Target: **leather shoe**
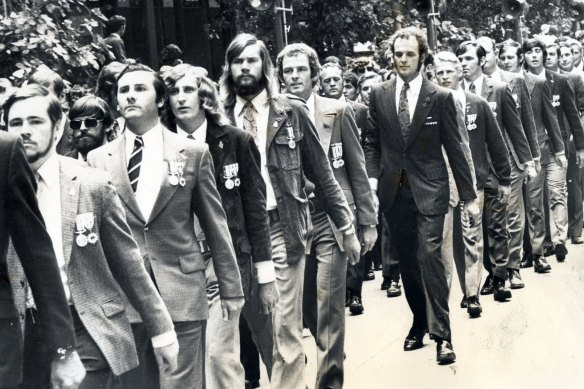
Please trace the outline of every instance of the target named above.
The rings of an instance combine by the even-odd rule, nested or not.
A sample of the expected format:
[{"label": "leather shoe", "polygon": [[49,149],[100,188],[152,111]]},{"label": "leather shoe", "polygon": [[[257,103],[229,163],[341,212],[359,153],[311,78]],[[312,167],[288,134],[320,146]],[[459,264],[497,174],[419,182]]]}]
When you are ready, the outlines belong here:
[{"label": "leather shoe", "polygon": [[376,271],[379,271],[383,269],[383,268],[381,263],[374,263],[373,269]]},{"label": "leather shoe", "polygon": [[466,309],[468,306],[467,298],[464,294],[463,297],[460,303],[460,307],[464,309]]},{"label": "leather shoe", "polygon": [[467,300],[467,312],[471,318],[475,318],[480,317],[480,316],[482,312],[482,308],[479,301],[478,296],[470,296]]},{"label": "leather shoe", "polygon": [[381,290],[385,290],[389,289],[391,282],[391,280],[387,277],[383,277],[383,280],[381,286]]},{"label": "leather shoe", "polygon": [[584,243],[584,239],[581,237],[572,237],[571,239],[571,243],[574,245],[582,244]]},{"label": "leather shoe", "polygon": [[551,271],[551,266],[549,265],[544,257],[538,255],[534,255],[533,257],[534,271],[538,273],[546,273],[550,271]]},{"label": "leather shoe", "polygon": [[404,351],[411,351],[419,349],[423,347],[423,338],[427,331],[425,330],[418,331],[411,329],[408,335],[405,339],[404,344]]},{"label": "leather shoe", "polygon": [[364,306],[363,305],[360,297],[356,296],[351,296],[351,301],[349,306],[349,310],[353,315],[357,315],[362,314],[364,310]]},{"label": "leather shoe", "polygon": [[398,281],[391,281],[389,288],[387,290],[387,297],[396,297],[401,296],[401,286],[400,286]]},{"label": "leather shoe", "polygon": [[481,287],[480,294],[483,295],[488,295],[493,293],[493,279],[491,275],[488,275],[484,283],[482,289]]},{"label": "leather shoe", "polygon": [[447,364],[452,363],[456,360],[456,356],[453,350],[452,344],[447,341],[443,340],[438,342],[436,348],[437,352],[437,362],[440,364]]},{"label": "leather shoe", "polygon": [[246,380],[245,383],[245,389],[253,389],[258,388],[260,387],[260,383],[259,379],[255,379],[253,380]]},{"label": "leather shoe", "polygon": [[494,277],[494,300],[496,301],[503,302],[511,298],[512,296],[511,291],[505,287],[505,280],[497,277]]},{"label": "leather shoe", "polygon": [[555,254],[558,262],[563,262],[568,252],[568,251],[565,245],[561,243],[557,243],[555,247]]},{"label": "leather shoe", "polygon": [[555,253],[555,248],[553,245],[549,245],[544,247],[544,253],[543,251],[544,257],[548,257],[554,255]]},{"label": "leather shoe", "polygon": [[520,263],[520,268],[528,268],[533,266],[533,255],[534,254],[525,252]]},{"label": "leather shoe", "polygon": [[508,272],[508,276],[510,284],[510,288],[513,289],[519,289],[524,288],[525,285],[522,280],[518,269],[509,269]]},{"label": "leather shoe", "polygon": [[373,270],[371,269],[369,269],[365,275],[364,279],[367,281],[370,281],[375,279],[375,275]]}]

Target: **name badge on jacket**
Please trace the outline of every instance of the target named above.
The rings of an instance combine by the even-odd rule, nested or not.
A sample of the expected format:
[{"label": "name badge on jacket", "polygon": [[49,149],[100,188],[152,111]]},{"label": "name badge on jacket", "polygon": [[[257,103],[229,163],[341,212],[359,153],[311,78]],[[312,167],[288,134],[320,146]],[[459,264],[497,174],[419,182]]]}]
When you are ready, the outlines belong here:
[{"label": "name badge on jacket", "polygon": [[470,114],[466,115],[466,117],[467,120],[466,123],[467,130],[470,131],[475,130],[477,127],[476,123],[477,115],[478,114]]}]

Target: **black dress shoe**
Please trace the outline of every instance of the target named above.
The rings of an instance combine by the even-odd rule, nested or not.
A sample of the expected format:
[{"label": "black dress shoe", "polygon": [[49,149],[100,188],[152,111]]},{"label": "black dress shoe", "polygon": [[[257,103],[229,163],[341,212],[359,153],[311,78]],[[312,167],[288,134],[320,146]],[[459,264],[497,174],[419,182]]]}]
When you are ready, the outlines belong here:
[{"label": "black dress shoe", "polygon": [[553,245],[549,245],[544,247],[544,257],[548,257],[554,255],[555,253],[555,248]]},{"label": "black dress shoe", "polygon": [[584,239],[581,237],[572,237],[571,239],[571,243],[574,245],[582,244],[584,243]]},{"label": "black dress shoe", "polygon": [[566,256],[568,253],[568,251],[565,245],[560,243],[557,243],[555,247],[555,254],[558,262],[562,262],[565,260]]},{"label": "black dress shoe", "polygon": [[452,363],[456,360],[456,356],[453,350],[453,345],[449,342],[444,340],[440,340],[442,341],[437,342],[436,351],[437,349],[437,362],[440,364],[448,364]]},{"label": "black dress shoe", "polygon": [[375,279],[375,275],[373,269],[369,269],[365,275],[364,280],[369,281],[373,280]]},{"label": "black dress shoe", "polygon": [[383,277],[383,280],[381,286],[381,290],[385,290],[389,289],[391,282],[391,280],[387,277]]},{"label": "black dress shoe", "polygon": [[525,285],[522,280],[518,269],[508,269],[508,276],[510,284],[511,289],[520,289],[524,287]]},{"label": "black dress shoe", "polygon": [[351,301],[349,306],[349,310],[353,315],[357,315],[362,314],[364,310],[364,306],[363,305],[360,297],[356,296],[351,296]]},{"label": "black dress shoe", "polygon": [[245,383],[245,389],[252,389],[259,388],[260,386],[260,381],[259,379],[255,379],[253,380],[246,380]]},{"label": "black dress shoe", "polygon": [[493,281],[494,287],[494,293],[493,293],[495,302],[496,301],[503,302],[511,298],[512,296],[511,291],[505,287],[505,280],[497,277],[494,277]]},{"label": "black dress shoe", "polygon": [[389,288],[387,290],[387,297],[397,297],[401,296],[401,286],[400,286],[398,281],[391,281]]},{"label": "black dress shoe", "polygon": [[479,301],[478,296],[472,296],[467,299],[467,312],[471,318],[475,318],[480,317],[482,312],[482,308]]},{"label": "black dress shoe", "polygon": [[528,268],[533,266],[533,254],[531,253],[527,253],[525,252],[520,263],[520,268]]},{"label": "black dress shoe", "polygon": [[374,263],[373,269],[376,271],[379,271],[383,269],[383,268],[381,263]]},{"label": "black dress shoe", "polygon": [[423,347],[423,338],[427,331],[425,330],[418,331],[411,329],[409,335],[405,338],[404,345],[404,351],[411,351],[419,349]]},{"label": "black dress shoe", "polygon": [[550,271],[551,271],[551,266],[549,265],[544,257],[538,255],[534,255],[533,257],[534,271],[538,273],[546,273]]},{"label": "black dress shoe", "polygon": [[488,275],[484,283],[482,289],[481,287],[480,294],[483,295],[488,295],[493,293],[493,279],[491,275]]},{"label": "black dress shoe", "polygon": [[468,305],[467,300],[467,298],[464,294],[463,297],[460,303],[460,307],[464,309],[466,309]]}]

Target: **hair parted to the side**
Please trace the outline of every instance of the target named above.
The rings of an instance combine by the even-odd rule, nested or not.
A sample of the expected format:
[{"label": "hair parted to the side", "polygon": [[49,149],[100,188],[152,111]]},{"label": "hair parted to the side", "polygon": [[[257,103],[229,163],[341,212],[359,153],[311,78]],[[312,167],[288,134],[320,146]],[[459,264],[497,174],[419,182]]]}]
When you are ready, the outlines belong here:
[{"label": "hair parted to the side", "polygon": [[306,55],[308,59],[309,63],[310,71],[311,78],[313,82],[313,87],[318,78],[321,66],[319,61],[318,56],[315,50],[309,46],[303,43],[294,43],[288,45],[281,50],[276,59],[278,75],[279,80],[283,83],[283,61],[285,57],[293,57],[299,55]]},{"label": "hair parted to the side", "polygon": [[[173,67],[165,73],[164,81],[169,89],[175,86],[176,82],[188,74],[192,75],[195,79],[199,99],[201,108],[205,111],[205,115],[208,120],[220,126],[229,124],[229,121],[225,115],[219,96],[217,89],[213,81],[207,77],[207,71],[203,68],[198,67],[187,64],[180,64]],[[176,119],[171,109],[169,101],[167,101],[167,108],[162,119],[163,124],[173,131],[176,129]]]},{"label": "hair parted to the side", "polygon": [[480,64],[481,59],[486,57],[486,51],[483,46],[474,41],[463,41],[457,48],[455,52],[456,57],[460,56],[465,53],[470,48],[474,49],[475,50],[475,54]]},{"label": "hair parted to the side", "polygon": [[511,39],[506,39],[508,40],[503,41],[500,46],[499,48],[498,55],[499,58],[506,52],[510,50],[515,50],[515,53],[519,60],[522,61],[523,51],[523,49],[520,43]]},{"label": "hair parted to the side", "polygon": [[341,71],[341,77],[344,78],[345,74],[345,72],[341,65],[339,63],[333,62],[327,62],[320,67],[320,71],[319,74],[323,72],[326,69],[333,68]]},{"label": "hair parted to the side", "polygon": [[11,108],[16,102],[36,97],[42,97],[46,98],[49,104],[47,112],[53,126],[55,126],[62,119],[63,115],[60,102],[55,95],[50,92],[47,88],[37,84],[28,84],[14,91],[6,100],[3,105],[3,118],[5,123],[8,123],[9,113]]},{"label": "hair parted to the side", "polygon": [[[151,73],[153,77],[153,86],[155,90],[156,94],[156,103],[158,104],[163,103],[161,107],[158,108],[159,116],[162,116],[164,113],[165,105],[167,98],[167,93],[165,84],[159,73],[156,72],[152,69],[146,65],[142,64],[133,64],[125,66],[125,69],[120,72],[117,78],[117,84],[119,84],[119,80],[125,75],[129,73],[141,71]],[[116,88],[116,95],[117,93],[117,86]]]},{"label": "hair parted to the side", "polygon": [[279,86],[274,77],[274,67],[267,48],[264,42],[258,39],[255,35],[247,33],[239,33],[232,41],[226,50],[223,71],[219,81],[220,89],[220,96],[225,108],[229,108],[234,106],[236,101],[236,94],[231,69],[231,65],[234,59],[240,55],[246,48],[253,45],[257,45],[262,63],[262,75],[264,78],[267,91],[269,97],[273,97],[278,94]]},{"label": "hair parted to the side", "polygon": [[429,46],[426,33],[418,27],[411,26],[409,27],[403,28],[395,32],[388,40],[388,50],[386,53],[386,58],[393,58],[394,47],[396,39],[403,39],[407,40],[411,37],[415,38],[418,44],[419,54],[420,60],[418,66],[418,70],[424,62],[429,53]]}]

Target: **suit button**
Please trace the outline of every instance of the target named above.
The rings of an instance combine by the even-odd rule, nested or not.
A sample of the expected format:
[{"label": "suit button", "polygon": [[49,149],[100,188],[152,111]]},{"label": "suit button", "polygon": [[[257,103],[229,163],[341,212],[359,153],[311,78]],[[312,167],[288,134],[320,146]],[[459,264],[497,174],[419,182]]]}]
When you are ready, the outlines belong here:
[{"label": "suit button", "polygon": [[143,258],[144,262],[148,262],[149,260],[148,254],[147,256],[146,254]]},{"label": "suit button", "polygon": [[145,231],[149,231],[149,227],[145,227],[144,230]]}]

